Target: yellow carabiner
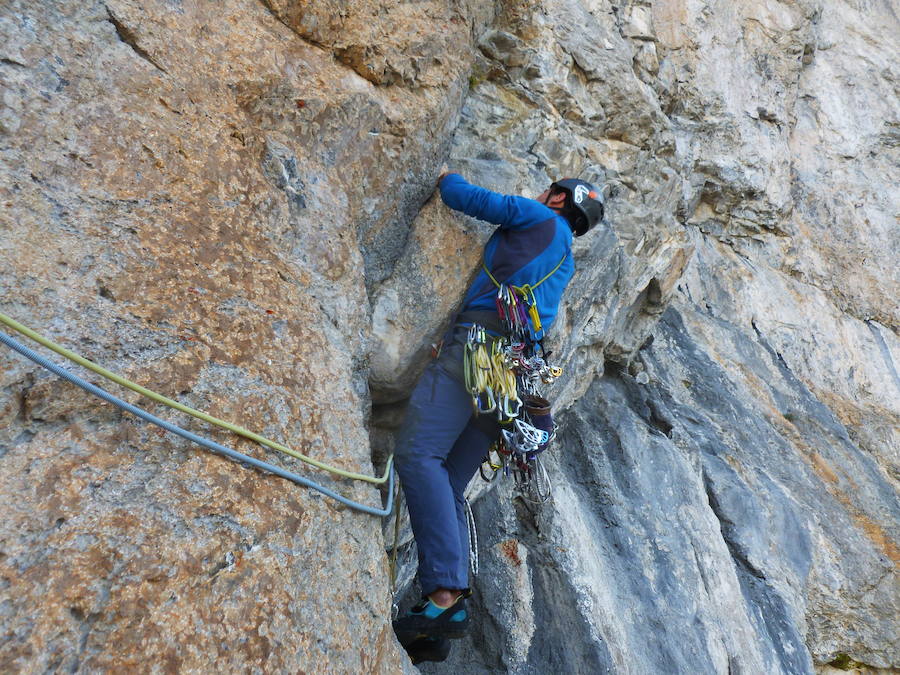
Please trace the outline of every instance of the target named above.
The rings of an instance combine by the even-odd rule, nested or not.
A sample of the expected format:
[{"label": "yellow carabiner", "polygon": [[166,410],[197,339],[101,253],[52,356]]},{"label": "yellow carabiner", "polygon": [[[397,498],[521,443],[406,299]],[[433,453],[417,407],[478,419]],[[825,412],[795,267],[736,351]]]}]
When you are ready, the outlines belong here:
[{"label": "yellow carabiner", "polygon": [[529,314],[535,335],[539,335],[542,331],[542,325],[538,309],[536,304],[532,304],[529,309]]}]

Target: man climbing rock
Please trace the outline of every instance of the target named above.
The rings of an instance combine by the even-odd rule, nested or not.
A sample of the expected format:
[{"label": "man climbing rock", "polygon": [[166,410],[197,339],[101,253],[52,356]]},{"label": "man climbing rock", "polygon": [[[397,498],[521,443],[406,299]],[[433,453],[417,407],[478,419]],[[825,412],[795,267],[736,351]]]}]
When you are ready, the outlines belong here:
[{"label": "man climbing rock", "polygon": [[467,333],[474,323],[485,328],[488,335],[499,336],[505,332],[496,304],[498,285],[530,289],[543,332],[553,324],[564,289],[575,272],[571,248],[573,237],[585,234],[603,218],[603,203],[595,187],[578,179],[559,180],[534,199],[496,193],[468,183],[460,174],[443,172],[438,180],[442,200],[451,208],[499,226],[485,245],[482,268],[468,291],[438,358],[429,364],[413,392],[406,416],[398,435],[395,459],[409,511],[419,557],[418,576],[424,600],[393,623],[397,636],[415,660],[444,660],[450,649],[446,639],[464,637],[469,624],[465,598],[470,595],[468,572],[468,533],[463,492],[500,431],[496,416],[474,414],[472,394],[464,385],[463,356]]}]

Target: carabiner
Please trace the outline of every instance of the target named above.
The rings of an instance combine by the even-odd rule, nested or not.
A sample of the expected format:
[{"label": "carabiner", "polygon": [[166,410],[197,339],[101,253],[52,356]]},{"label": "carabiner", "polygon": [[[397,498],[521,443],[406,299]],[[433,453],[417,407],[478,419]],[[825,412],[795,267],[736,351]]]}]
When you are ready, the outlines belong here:
[{"label": "carabiner", "polygon": [[[504,395],[502,398],[502,404],[498,408],[498,418],[501,422],[505,419],[513,420],[517,418],[521,408],[522,402],[518,399],[511,399],[509,395]],[[515,408],[510,407],[511,402],[515,403]]]},{"label": "carabiner", "polygon": [[495,411],[497,408],[497,403],[494,397],[493,390],[488,386],[484,391],[489,407],[485,408],[481,408],[481,397],[480,393],[474,400],[475,408],[477,414],[486,414]]}]

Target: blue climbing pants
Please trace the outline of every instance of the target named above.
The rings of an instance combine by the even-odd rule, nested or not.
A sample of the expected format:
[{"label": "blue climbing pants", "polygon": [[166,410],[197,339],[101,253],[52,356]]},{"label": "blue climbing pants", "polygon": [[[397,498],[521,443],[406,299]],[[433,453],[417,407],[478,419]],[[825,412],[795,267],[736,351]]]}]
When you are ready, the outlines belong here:
[{"label": "blue climbing pants", "polygon": [[491,425],[474,417],[471,396],[459,380],[450,375],[440,361],[431,361],[413,392],[405,419],[398,434],[394,460],[406,498],[419,556],[419,580],[423,593],[427,595],[440,588],[465,589],[469,587],[468,570],[468,532],[464,503],[464,491],[498,433],[490,431]]}]

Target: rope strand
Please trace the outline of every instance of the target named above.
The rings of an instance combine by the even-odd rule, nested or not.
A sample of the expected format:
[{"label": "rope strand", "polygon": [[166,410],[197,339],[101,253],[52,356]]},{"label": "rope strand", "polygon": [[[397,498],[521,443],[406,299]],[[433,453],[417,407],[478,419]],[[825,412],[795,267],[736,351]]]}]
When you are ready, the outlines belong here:
[{"label": "rope strand", "polygon": [[293,457],[317,468],[345,478],[367,482],[379,485],[387,481],[391,472],[393,461],[393,454],[388,458],[384,474],[379,477],[348,471],[314,459],[284,445],[241,427],[185,405],[149,390],[90,361],[50,340],[0,312],[0,322],[70,360],[105,378],[140,394],[150,399],[256,442],[262,445]]},{"label": "rope strand", "polygon": [[375,516],[384,517],[391,513],[393,506],[393,472],[388,469],[388,497],[386,506],[380,509],[354,501],[299,475],[244,454],[176,426],[156,416],[113,395],[46,359],[5,334],[0,332],[0,341],[15,351],[57,375],[102,399],[142,419],[225,457],[286,479],[300,485],[317,491],[353,509]]}]

